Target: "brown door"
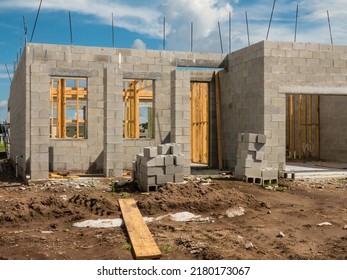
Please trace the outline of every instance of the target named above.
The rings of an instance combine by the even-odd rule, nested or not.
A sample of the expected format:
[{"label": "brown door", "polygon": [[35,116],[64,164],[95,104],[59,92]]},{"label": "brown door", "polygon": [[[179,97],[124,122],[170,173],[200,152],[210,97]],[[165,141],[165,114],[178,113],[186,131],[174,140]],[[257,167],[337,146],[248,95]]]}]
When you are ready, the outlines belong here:
[{"label": "brown door", "polygon": [[191,85],[191,162],[195,163],[208,164],[209,146],[209,108],[208,104],[209,96],[209,83],[197,82],[192,82]]}]

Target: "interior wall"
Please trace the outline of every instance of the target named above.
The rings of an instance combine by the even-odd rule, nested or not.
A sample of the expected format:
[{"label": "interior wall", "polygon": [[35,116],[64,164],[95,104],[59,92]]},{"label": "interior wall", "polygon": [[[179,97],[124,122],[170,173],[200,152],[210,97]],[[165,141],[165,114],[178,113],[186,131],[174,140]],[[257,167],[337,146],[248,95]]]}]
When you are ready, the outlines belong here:
[{"label": "interior wall", "polygon": [[320,133],[321,143],[320,148],[321,160],[340,162],[347,162],[347,102],[347,96],[321,96],[320,111],[321,135]]}]

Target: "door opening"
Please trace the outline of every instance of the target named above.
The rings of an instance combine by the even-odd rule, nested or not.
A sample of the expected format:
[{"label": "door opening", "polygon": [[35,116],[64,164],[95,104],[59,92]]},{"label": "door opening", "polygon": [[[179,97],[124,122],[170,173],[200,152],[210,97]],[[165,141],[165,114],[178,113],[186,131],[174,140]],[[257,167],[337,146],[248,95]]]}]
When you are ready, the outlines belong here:
[{"label": "door opening", "polygon": [[191,162],[194,163],[204,164],[209,165],[209,83],[205,82],[191,82]]}]

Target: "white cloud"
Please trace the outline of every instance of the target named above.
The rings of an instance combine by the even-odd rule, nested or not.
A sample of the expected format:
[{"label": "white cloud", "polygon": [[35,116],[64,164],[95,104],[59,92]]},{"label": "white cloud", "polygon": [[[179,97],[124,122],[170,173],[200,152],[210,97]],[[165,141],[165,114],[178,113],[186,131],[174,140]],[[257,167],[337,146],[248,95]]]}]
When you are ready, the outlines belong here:
[{"label": "white cloud", "polygon": [[[88,20],[96,21],[103,24],[111,25],[111,15],[113,11],[115,18],[115,24],[119,27],[154,38],[161,39],[163,34],[163,17],[166,17],[166,49],[171,50],[179,50],[186,51],[190,50],[190,23],[194,22],[194,51],[205,51],[220,52],[220,46],[218,30],[218,22],[220,22],[224,48],[226,51],[228,46],[228,24],[229,12],[232,12],[232,51],[247,46],[247,36],[245,20],[245,10],[248,14],[251,44],[265,39],[273,2],[272,0],[243,1],[235,0],[149,0],[145,1],[139,0],[121,0],[117,1],[111,0],[76,0],[72,1],[60,0],[43,0],[42,11],[69,11],[89,16]],[[294,40],[295,15],[297,3],[299,3],[299,15],[297,40],[302,42],[325,43],[330,43],[330,38],[326,11],[329,10],[334,43],[339,44],[346,44],[347,38],[346,22],[347,14],[346,5],[347,0],[303,0],[299,1],[287,0],[276,1],[274,14],[268,40],[289,41]],[[28,9],[36,13],[40,0],[0,0],[0,10],[13,9]]]},{"label": "white cloud", "polygon": [[0,109],[7,109],[7,101],[5,100],[0,100]]},{"label": "white cloud", "polygon": [[[218,30],[218,21],[222,23],[228,21],[229,14],[232,10],[231,4],[224,0],[216,1],[218,0],[166,0],[159,6],[159,10],[162,15],[165,16],[168,27],[167,45],[169,50],[170,49],[190,50],[191,22],[193,22],[193,28],[194,50],[201,51],[211,50],[211,48],[218,49],[219,47]],[[215,38],[218,38],[217,42],[215,42]],[[213,38],[213,40],[208,40]]]},{"label": "white cloud", "polygon": [[140,39],[136,39],[133,44],[132,47],[132,48],[137,49],[146,49],[146,44],[141,40]]}]

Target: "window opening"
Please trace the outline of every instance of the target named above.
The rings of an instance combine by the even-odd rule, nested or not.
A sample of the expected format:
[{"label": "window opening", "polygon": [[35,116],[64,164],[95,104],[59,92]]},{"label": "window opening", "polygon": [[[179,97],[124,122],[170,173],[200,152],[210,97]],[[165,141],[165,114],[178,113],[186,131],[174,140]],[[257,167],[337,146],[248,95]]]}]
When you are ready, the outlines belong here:
[{"label": "window opening", "polygon": [[87,122],[86,110],[87,106],[87,78],[58,78],[56,77],[51,79],[50,92],[50,104],[51,108],[50,125],[50,138],[87,138],[87,132],[86,128]]},{"label": "window opening", "polygon": [[153,80],[124,80],[123,85],[123,110],[124,108],[123,137],[126,138],[154,138],[153,129]]}]

